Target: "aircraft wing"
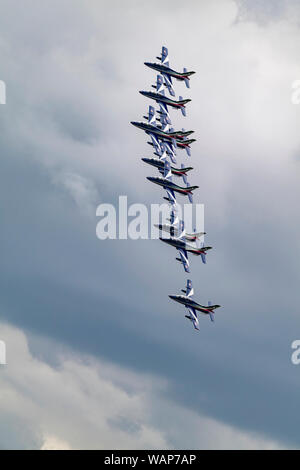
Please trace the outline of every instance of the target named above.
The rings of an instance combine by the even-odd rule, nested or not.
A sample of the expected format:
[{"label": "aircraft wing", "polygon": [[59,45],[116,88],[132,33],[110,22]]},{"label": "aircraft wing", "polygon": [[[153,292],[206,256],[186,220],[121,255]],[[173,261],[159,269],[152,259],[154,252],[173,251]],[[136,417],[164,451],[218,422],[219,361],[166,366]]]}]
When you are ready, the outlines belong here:
[{"label": "aircraft wing", "polygon": [[171,123],[170,115],[169,114],[167,105],[162,100],[161,102],[158,98],[157,103],[159,104],[160,110],[160,114],[164,116],[169,124]]},{"label": "aircraft wing", "polygon": [[189,264],[188,257],[186,250],[182,249],[183,248],[178,248],[179,253],[180,257],[180,260],[184,268],[185,272],[189,273],[190,272],[189,268]]},{"label": "aircraft wing", "polygon": [[151,133],[149,133],[151,140],[156,152],[160,152],[160,145],[159,141],[155,135]]},{"label": "aircraft wing", "polygon": [[165,147],[167,155],[169,156],[172,162],[172,163],[176,163],[176,153],[172,144],[173,143],[165,142]]},{"label": "aircraft wing", "polygon": [[192,282],[189,278],[187,281],[186,289],[186,293],[187,297],[188,297],[192,298],[194,293],[194,290],[192,284]]},{"label": "aircraft wing", "polygon": [[189,317],[188,317],[192,322],[196,330],[199,330],[199,323],[195,309],[191,308],[192,307],[187,307],[187,308],[189,312]]},{"label": "aircraft wing", "polygon": [[203,251],[202,253],[200,253],[201,258],[203,263],[206,264],[206,255]]},{"label": "aircraft wing", "polygon": [[169,74],[165,73],[162,73],[164,80],[165,85],[167,88],[171,96],[175,97],[175,92],[173,87],[172,84],[172,78]]},{"label": "aircraft wing", "polygon": [[167,197],[168,195],[167,199],[172,205],[176,205],[177,203],[175,194],[173,190],[168,188],[165,188],[165,189],[167,193]]}]

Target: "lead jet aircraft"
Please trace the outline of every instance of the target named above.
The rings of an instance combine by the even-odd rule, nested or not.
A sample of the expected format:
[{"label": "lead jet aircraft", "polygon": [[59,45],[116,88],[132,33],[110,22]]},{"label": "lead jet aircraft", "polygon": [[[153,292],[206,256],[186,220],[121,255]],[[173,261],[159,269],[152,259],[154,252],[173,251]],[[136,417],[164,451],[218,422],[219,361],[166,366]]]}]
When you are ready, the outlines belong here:
[{"label": "lead jet aircraft", "polygon": [[189,77],[195,73],[194,71],[189,71],[185,68],[183,68],[183,72],[178,72],[174,70],[169,67],[169,62],[168,49],[163,45],[162,50],[161,57],[156,58],[162,62],[160,64],[148,62],[143,63],[150,68],[151,68],[163,75],[167,87],[171,95],[174,96],[175,94],[174,90],[172,86],[172,78],[185,82],[187,88],[190,88]]},{"label": "lead jet aircraft", "polygon": [[189,182],[186,182],[186,188],[182,187],[172,182],[172,176],[170,163],[165,159],[164,168],[164,177],[147,177],[147,179],[155,184],[162,186],[167,192],[168,196],[167,200],[176,202],[175,192],[181,193],[180,194],[188,196],[190,202],[192,203],[193,201],[192,195],[192,191],[198,188],[198,186],[189,186]]},{"label": "lead jet aircraft", "polygon": [[190,320],[193,324],[195,329],[199,330],[199,323],[197,315],[197,311],[205,315],[209,315],[212,322],[214,321],[214,310],[221,307],[220,305],[211,305],[211,302],[208,302],[208,306],[204,306],[200,304],[193,300],[194,291],[191,280],[187,280],[187,284],[186,289],[181,291],[187,295],[170,295],[169,298],[184,305],[189,311],[189,315],[185,315],[186,318]]},{"label": "lead jet aircraft", "polygon": [[213,248],[209,246],[204,246],[204,243],[201,243],[199,247],[193,245],[189,243],[187,243],[186,238],[184,227],[184,222],[180,220],[179,225],[179,232],[178,237],[166,238],[160,237],[160,240],[176,248],[179,252],[180,258],[175,259],[182,263],[184,268],[186,272],[189,272],[189,268],[188,253],[199,256],[200,255],[203,263],[206,264],[206,252]]}]

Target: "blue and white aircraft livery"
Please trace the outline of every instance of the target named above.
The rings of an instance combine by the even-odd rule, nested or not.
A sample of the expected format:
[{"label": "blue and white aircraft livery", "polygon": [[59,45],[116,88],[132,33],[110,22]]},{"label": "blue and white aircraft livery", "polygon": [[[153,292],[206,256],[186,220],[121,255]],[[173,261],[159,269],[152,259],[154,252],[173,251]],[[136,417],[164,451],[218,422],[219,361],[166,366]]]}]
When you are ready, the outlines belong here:
[{"label": "blue and white aircraft livery", "polygon": [[188,78],[196,72],[192,71],[189,71],[185,68],[183,68],[183,72],[178,72],[170,68],[169,63],[168,49],[163,45],[162,50],[161,57],[156,58],[162,62],[160,64],[148,62],[145,62],[145,65],[162,74],[166,81],[166,85],[171,95],[174,96],[175,94],[174,90],[172,86],[172,78],[175,78],[177,80],[184,81],[187,87],[190,88],[190,82],[189,84],[190,78]]},{"label": "blue and white aircraft livery", "polygon": [[206,307],[202,305],[193,300],[194,290],[192,284],[192,282],[189,278],[187,281],[186,289],[181,291],[186,295],[171,295],[168,297],[175,301],[184,305],[189,311],[189,315],[184,316],[189,319],[193,324],[195,329],[199,330],[199,323],[197,315],[197,311],[205,315],[209,315],[212,322],[214,322],[214,311],[222,306],[218,305],[212,305],[210,301]]},{"label": "blue and white aircraft livery", "polygon": [[179,193],[185,196],[188,196],[189,201],[192,203],[193,201],[193,195],[192,191],[199,188],[198,186],[191,186],[186,180],[186,188],[178,185],[172,181],[172,173],[170,163],[165,159],[164,166],[164,177],[147,177],[147,179],[155,184],[162,186],[167,192],[169,199],[174,200],[175,198],[175,192]]},{"label": "blue and white aircraft livery", "polygon": [[[213,248],[209,246],[204,246],[204,243],[201,243],[200,246],[194,245],[190,242],[190,243],[187,242],[186,237],[184,226],[184,221],[179,221],[179,227],[177,233],[178,235],[170,238],[166,238],[160,237],[160,240],[172,246],[178,250],[180,257],[175,259],[180,261],[183,265],[185,271],[190,273],[189,268],[188,253],[192,253],[194,255],[199,256],[200,254],[203,263],[206,264],[206,252]],[[198,238],[196,237],[196,243]]]}]

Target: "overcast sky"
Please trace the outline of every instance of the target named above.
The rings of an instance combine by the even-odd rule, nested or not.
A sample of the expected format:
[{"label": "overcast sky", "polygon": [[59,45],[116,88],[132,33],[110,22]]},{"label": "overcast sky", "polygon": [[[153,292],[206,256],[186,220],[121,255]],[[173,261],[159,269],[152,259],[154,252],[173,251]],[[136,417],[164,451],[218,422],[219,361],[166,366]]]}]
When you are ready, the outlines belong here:
[{"label": "overcast sky", "polygon": [[[0,366],[0,448],[127,448],[299,448],[299,402],[300,368],[291,364],[291,341],[300,338],[299,299],[299,211],[300,106],[291,103],[292,83],[300,77],[300,3],[295,1],[160,1],[0,0],[0,79],[7,83],[7,105],[0,105],[1,145],[0,198],[1,229],[0,306],[0,337],[7,345],[7,366]],[[130,125],[130,120],[139,120],[149,104],[137,91],[150,88],[156,75],[142,63],[159,55],[162,44],[168,46],[171,66],[195,70],[190,91],[180,82],[175,83],[177,95],[192,98],[185,118],[172,112],[173,123],[196,131],[191,160],[179,155],[194,167],[192,182],[199,185],[194,200],[205,205],[206,240],[213,248],[204,267],[198,259],[190,259],[196,299],[204,303],[209,299],[222,305],[213,324],[201,316],[198,335],[184,317],[184,309],[167,299],[184,287],[186,276],[174,258],[174,251],[155,240],[120,240],[100,241],[96,236],[96,207],[101,203],[116,203],[119,195],[127,195],[129,204],[161,202],[162,191],[145,180],[154,172],[139,159],[152,153],[142,133]]]}]

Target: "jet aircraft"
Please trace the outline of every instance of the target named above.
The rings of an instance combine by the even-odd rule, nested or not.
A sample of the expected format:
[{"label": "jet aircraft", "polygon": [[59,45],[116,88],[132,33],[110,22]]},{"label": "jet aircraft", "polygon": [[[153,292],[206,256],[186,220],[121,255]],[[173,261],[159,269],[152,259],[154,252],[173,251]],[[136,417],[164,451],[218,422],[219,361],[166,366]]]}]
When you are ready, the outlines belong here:
[{"label": "jet aircraft", "polygon": [[[161,174],[164,174],[164,160],[160,158],[159,159],[155,158],[142,158],[142,161],[157,168]],[[186,173],[192,170],[194,168],[190,167],[187,167],[186,168],[184,164],[181,164],[181,168],[178,168],[171,166],[171,174],[183,178],[185,185],[186,183]]]},{"label": "jet aircraft", "polygon": [[[176,206],[172,208],[170,216],[171,217],[167,220],[171,223],[161,224],[155,224],[153,225],[161,231],[163,231],[169,233],[171,237],[179,237],[180,232],[179,229],[179,220],[177,212],[175,209]],[[198,232],[195,230],[191,233],[186,233],[185,231],[185,240],[190,241],[194,242],[199,239],[204,235],[207,233],[205,232]]]},{"label": "jet aircraft", "polygon": [[160,64],[148,62],[143,63],[148,67],[156,71],[163,75],[167,87],[171,95],[174,96],[175,94],[174,90],[172,86],[172,78],[185,82],[187,88],[190,88],[189,77],[195,73],[194,71],[189,71],[185,68],[183,68],[183,72],[179,72],[174,70],[170,68],[169,63],[168,49],[163,45],[162,50],[161,57],[156,58],[162,62]]},{"label": "jet aircraft", "polygon": [[187,195],[191,203],[193,202],[192,191],[198,188],[198,186],[189,186],[189,184],[186,180],[186,188],[182,187],[172,182],[172,175],[170,163],[165,159],[164,168],[164,177],[147,177],[147,179],[155,184],[162,186],[166,190],[168,195],[168,199],[173,200],[175,199],[175,191],[183,195]]},{"label": "jet aircraft", "polygon": [[211,320],[214,321],[214,310],[221,307],[220,305],[212,305],[210,301],[206,307],[202,305],[193,300],[194,288],[193,290],[192,281],[188,279],[187,282],[186,289],[181,291],[186,295],[171,295],[168,297],[175,301],[184,305],[189,311],[189,315],[185,315],[185,317],[192,321],[195,329],[199,330],[199,323],[197,315],[197,311],[205,315],[209,315]]},{"label": "jet aircraft", "polygon": [[189,268],[188,253],[192,253],[194,255],[199,256],[200,254],[203,263],[206,264],[206,252],[213,248],[209,246],[204,246],[204,243],[201,243],[199,247],[191,244],[187,243],[186,236],[184,228],[184,222],[180,220],[179,224],[179,228],[177,234],[179,235],[176,237],[166,238],[160,237],[160,240],[176,248],[179,252],[180,258],[175,259],[182,263],[184,268],[186,272],[189,272]]},{"label": "jet aircraft", "polygon": [[191,101],[191,99],[184,99],[180,96],[179,95],[179,100],[174,100],[160,93],[149,91],[140,91],[140,94],[151,99],[155,101],[160,105],[161,113],[166,115],[169,116],[168,110],[168,106],[172,107],[176,109],[180,109],[184,117],[185,115],[186,117],[186,112],[185,105]]}]

